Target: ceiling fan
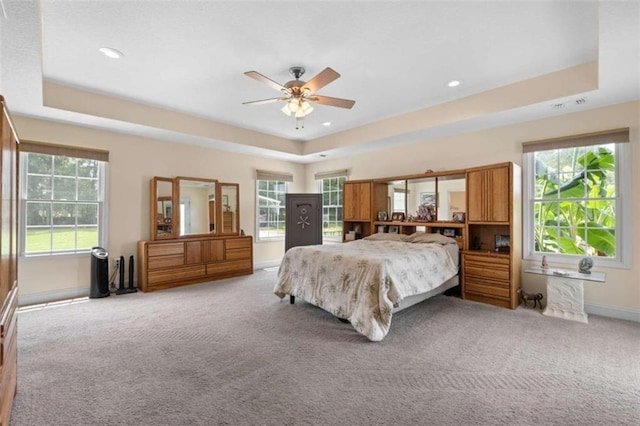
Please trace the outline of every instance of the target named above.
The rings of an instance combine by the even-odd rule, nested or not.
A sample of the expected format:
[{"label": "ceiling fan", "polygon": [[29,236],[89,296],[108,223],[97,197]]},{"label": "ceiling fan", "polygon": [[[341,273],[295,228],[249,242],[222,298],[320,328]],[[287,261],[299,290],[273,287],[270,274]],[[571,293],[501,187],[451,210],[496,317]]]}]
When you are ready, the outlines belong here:
[{"label": "ceiling fan", "polygon": [[340,77],[340,74],[328,67],[326,68],[307,82],[300,80],[300,77],[305,73],[305,69],[300,66],[294,66],[289,69],[289,73],[294,79],[282,85],[255,71],[248,71],[244,73],[245,75],[270,86],[281,92],[284,96],[273,98],[254,101],[244,102],[243,105],[258,105],[283,101],[285,104],[281,111],[289,116],[294,115],[298,122],[314,110],[310,103],[315,103],[349,109],[353,107],[355,101],[346,99],[317,95],[316,96],[315,92]]}]

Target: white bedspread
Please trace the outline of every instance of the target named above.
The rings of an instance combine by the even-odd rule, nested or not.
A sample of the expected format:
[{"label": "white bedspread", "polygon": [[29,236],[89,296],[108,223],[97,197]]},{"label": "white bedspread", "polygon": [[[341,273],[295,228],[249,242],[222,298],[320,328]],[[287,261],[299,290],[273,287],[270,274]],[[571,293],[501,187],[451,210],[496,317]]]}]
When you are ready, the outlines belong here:
[{"label": "white bedspread", "polygon": [[409,243],[405,242],[356,240],[350,243],[294,247],[287,251],[280,267],[274,293],[281,298],[292,295],[324,309],[340,318],[348,319],[357,331],[373,341],[381,341],[389,331],[394,304],[406,297],[429,291],[457,274],[457,266],[448,251],[439,243]]}]

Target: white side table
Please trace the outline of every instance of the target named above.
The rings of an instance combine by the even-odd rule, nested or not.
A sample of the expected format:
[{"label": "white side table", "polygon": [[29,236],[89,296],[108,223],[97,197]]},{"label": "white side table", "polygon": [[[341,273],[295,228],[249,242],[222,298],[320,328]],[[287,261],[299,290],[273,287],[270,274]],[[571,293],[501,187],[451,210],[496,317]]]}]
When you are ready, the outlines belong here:
[{"label": "white side table", "polygon": [[593,272],[587,274],[550,268],[544,269],[540,267],[533,267],[525,270],[524,272],[542,275],[546,275],[547,285],[547,305],[542,314],[565,319],[588,323],[587,315],[584,311],[584,294],[583,281],[605,282],[605,274],[600,272]]}]

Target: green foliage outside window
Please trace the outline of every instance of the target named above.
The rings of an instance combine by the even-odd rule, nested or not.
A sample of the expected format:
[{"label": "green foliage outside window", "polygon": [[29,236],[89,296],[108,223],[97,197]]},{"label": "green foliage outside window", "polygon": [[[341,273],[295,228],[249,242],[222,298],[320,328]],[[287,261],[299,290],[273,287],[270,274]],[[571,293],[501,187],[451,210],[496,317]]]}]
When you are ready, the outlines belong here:
[{"label": "green foliage outside window", "polygon": [[26,158],[25,165],[24,185],[26,198],[24,202],[24,222],[25,226],[24,249],[25,254],[39,254],[61,252],[71,252],[88,250],[99,244],[99,220],[102,202],[100,192],[101,162],[95,160],[28,152],[23,154]]},{"label": "green foliage outside window", "polygon": [[612,257],[616,256],[616,177],[614,149],[613,144],[535,152],[534,156],[536,181],[535,194],[533,202],[535,245],[535,252]]}]

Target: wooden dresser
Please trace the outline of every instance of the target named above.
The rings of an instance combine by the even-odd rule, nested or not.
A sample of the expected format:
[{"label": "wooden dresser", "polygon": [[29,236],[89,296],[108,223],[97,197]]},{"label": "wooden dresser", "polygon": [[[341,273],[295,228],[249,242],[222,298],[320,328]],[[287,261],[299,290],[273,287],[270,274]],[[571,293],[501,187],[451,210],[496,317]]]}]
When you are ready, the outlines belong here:
[{"label": "wooden dresser", "polygon": [[144,292],[152,291],[243,275],[249,275],[253,273],[252,236],[232,236],[228,237],[199,237],[179,239],[150,241],[138,241],[138,287]]},{"label": "wooden dresser", "polygon": [[0,226],[0,398],[0,425],[8,425],[13,402],[17,389],[17,317],[16,312],[18,304],[18,282],[17,278],[18,242],[18,139],[5,106],[4,99],[0,95],[0,132],[1,136],[0,159],[1,180],[0,185],[0,200],[2,212]]}]

